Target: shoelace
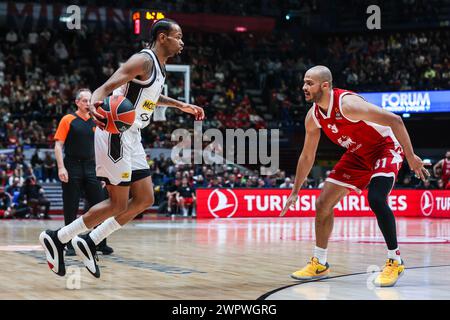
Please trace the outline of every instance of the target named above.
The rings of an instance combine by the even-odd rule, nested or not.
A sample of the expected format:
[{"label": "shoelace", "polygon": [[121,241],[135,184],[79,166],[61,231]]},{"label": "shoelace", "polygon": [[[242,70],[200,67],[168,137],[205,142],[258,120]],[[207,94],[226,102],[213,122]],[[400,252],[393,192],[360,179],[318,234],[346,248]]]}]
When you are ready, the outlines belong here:
[{"label": "shoelace", "polygon": [[318,265],[318,261],[314,259],[312,259],[307,263],[310,264],[311,266],[315,266],[314,267]]},{"label": "shoelace", "polygon": [[383,268],[382,275],[389,276],[394,272],[395,268],[394,263],[392,262],[387,262],[384,269]]}]

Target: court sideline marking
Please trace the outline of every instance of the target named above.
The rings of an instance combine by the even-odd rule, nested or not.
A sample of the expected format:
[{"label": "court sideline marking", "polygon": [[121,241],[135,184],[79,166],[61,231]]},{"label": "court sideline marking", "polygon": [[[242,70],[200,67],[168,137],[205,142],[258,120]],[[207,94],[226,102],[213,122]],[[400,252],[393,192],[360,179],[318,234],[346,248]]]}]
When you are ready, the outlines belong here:
[{"label": "court sideline marking", "polygon": [[[277,292],[285,289],[291,287],[304,284],[307,283],[323,281],[331,279],[346,277],[364,274],[371,274],[377,272],[375,271],[371,272],[362,272],[347,274],[339,275],[326,278],[307,281],[299,281],[293,284],[290,284],[270,291],[262,295],[258,298],[255,300],[266,300],[268,297]],[[450,265],[435,265],[430,266],[423,266],[411,267],[405,268],[405,270],[418,269],[431,268],[446,267],[450,267]]]},{"label": "court sideline marking", "polygon": [[[205,274],[208,272],[193,269],[170,265],[167,265],[154,262],[149,262],[131,259],[115,255],[102,255],[101,258],[112,262],[132,267],[170,274],[191,274],[196,273],[201,274]],[[47,262],[45,256],[46,255],[42,255],[42,251],[22,251],[18,250],[20,251],[15,251],[16,253],[37,259],[39,264],[46,264]],[[65,257],[65,261],[67,266],[78,266],[84,268],[84,264],[75,257]],[[107,266],[100,264],[101,268],[106,268]]]}]

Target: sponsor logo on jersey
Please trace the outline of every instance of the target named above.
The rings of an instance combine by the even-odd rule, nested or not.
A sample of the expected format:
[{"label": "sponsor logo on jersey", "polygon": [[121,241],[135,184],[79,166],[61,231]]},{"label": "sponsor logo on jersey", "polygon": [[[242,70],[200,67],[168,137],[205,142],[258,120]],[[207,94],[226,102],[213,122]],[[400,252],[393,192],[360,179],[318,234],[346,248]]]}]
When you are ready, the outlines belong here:
[{"label": "sponsor logo on jersey", "polygon": [[354,152],[361,148],[362,146],[362,144],[358,144],[357,146],[352,149],[348,150],[353,153]]},{"label": "sponsor logo on jersey", "polygon": [[156,103],[150,100],[145,100],[143,104],[142,103],[142,108],[147,111],[153,111],[156,107]]},{"label": "sponsor logo on jersey", "polygon": [[356,144],[350,137],[346,136],[340,136],[342,137],[338,138],[338,143],[343,147],[347,149],[351,147],[352,145]]},{"label": "sponsor logo on jersey", "polygon": [[342,118],[339,108],[336,107],[335,110],[335,116],[336,120],[341,120]]},{"label": "sponsor logo on jersey", "polygon": [[128,179],[130,177],[130,173],[129,172],[125,172],[121,174],[122,179]]}]

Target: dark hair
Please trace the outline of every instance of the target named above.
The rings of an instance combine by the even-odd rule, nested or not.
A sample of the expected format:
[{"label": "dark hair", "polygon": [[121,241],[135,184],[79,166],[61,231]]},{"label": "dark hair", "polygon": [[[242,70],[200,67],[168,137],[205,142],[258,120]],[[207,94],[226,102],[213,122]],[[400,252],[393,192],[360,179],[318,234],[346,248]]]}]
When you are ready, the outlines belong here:
[{"label": "dark hair", "polygon": [[151,48],[156,41],[157,38],[160,33],[164,33],[167,35],[170,31],[172,27],[172,25],[178,25],[178,23],[172,19],[164,18],[165,19],[156,20],[153,24],[150,30],[150,35],[149,42],[148,46]]}]

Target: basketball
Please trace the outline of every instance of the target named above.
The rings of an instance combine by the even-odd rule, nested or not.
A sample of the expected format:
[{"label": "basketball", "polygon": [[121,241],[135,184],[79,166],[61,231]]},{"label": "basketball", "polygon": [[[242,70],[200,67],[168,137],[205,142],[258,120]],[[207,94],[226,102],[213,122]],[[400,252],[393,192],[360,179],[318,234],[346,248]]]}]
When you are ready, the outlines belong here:
[{"label": "basketball", "polygon": [[103,104],[99,107],[98,106],[97,112],[105,118],[100,120],[105,123],[105,130],[112,134],[119,134],[124,132],[130,128],[134,122],[135,118],[135,109],[133,103],[129,100],[123,96],[108,96],[103,100]]}]

